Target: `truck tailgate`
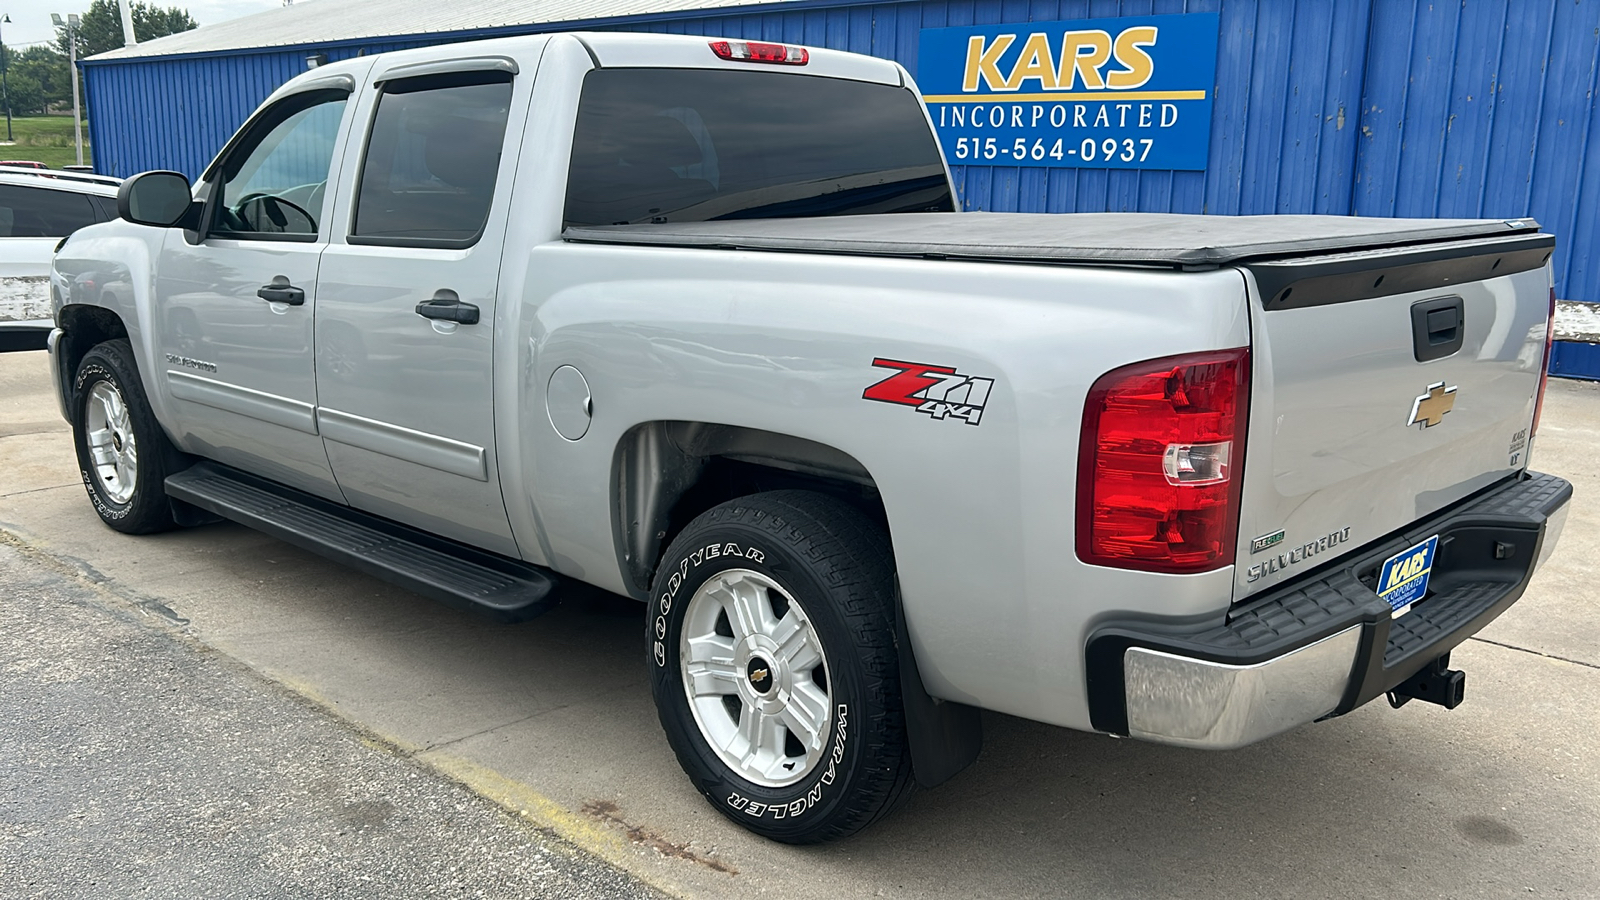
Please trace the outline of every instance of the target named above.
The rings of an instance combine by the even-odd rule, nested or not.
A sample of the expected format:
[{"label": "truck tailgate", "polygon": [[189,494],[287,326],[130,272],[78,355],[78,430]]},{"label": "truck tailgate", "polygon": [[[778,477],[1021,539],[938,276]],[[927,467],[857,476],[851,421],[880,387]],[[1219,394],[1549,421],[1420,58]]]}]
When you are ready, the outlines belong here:
[{"label": "truck tailgate", "polygon": [[1242,264],[1253,291],[1252,392],[1236,562],[1236,600],[1293,577],[1404,527],[1526,467],[1547,336],[1551,291],[1547,262],[1554,243],[1549,235],[1523,234]]}]

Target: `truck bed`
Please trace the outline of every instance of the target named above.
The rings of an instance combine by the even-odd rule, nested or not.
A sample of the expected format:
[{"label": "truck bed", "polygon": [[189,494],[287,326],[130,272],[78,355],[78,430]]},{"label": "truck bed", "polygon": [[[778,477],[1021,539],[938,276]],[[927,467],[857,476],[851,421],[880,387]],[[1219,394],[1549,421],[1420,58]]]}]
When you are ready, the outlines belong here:
[{"label": "truck bed", "polygon": [[721,249],[747,249],[906,257],[954,258],[1076,264],[1147,265],[1207,268],[1241,262],[1470,239],[1538,234],[1539,226],[1533,219],[1499,220],[1373,218],[1307,215],[1241,216],[1135,213],[1036,214],[979,212],[902,214],[568,227],[562,235],[567,241]]},{"label": "truck bed", "polygon": [[[792,253],[1029,264],[1034,266],[1196,271],[1237,266],[1250,274],[1236,297],[1239,313],[1250,316],[1250,422],[1234,558],[1236,602],[1308,570],[1327,546],[1353,549],[1380,540],[1525,468],[1549,317],[1547,262],[1555,242],[1532,220],[1383,219],[1327,216],[1221,216],[1105,213],[1071,214],[920,213],[567,228],[565,240],[653,247],[787,251]],[[1080,297],[1063,272],[1062,303]],[[1451,412],[1418,419],[1425,402]],[[994,281],[995,303],[1008,296],[1003,277]]]}]

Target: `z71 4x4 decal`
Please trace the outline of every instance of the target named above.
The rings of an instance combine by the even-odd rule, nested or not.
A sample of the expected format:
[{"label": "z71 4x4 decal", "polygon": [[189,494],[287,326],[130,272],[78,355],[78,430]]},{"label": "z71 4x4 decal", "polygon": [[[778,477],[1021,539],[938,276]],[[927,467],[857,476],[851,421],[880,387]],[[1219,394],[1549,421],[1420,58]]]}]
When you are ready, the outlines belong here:
[{"label": "z71 4x4 decal", "polygon": [[871,363],[874,367],[897,370],[893,374],[864,389],[863,399],[911,406],[935,419],[958,418],[973,426],[978,425],[994,382],[992,378],[981,378],[958,373],[955,368],[878,358]]}]

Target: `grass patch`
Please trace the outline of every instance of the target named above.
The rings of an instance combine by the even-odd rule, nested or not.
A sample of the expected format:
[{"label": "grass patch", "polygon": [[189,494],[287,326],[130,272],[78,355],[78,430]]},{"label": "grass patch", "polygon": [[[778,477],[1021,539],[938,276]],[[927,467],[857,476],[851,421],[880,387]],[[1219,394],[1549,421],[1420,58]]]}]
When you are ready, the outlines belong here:
[{"label": "grass patch", "polygon": [[[12,130],[15,142],[12,146],[0,146],[0,159],[39,161],[55,169],[75,162],[73,120],[70,115],[40,117],[13,117]],[[84,124],[84,163],[92,164],[87,124]],[[0,129],[0,140],[4,140],[4,131]]]}]

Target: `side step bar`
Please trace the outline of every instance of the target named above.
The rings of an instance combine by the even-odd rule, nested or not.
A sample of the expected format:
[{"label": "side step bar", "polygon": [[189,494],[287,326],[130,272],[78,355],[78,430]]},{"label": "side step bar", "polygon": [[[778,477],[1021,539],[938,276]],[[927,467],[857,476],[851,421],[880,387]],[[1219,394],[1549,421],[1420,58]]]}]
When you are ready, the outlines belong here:
[{"label": "side step bar", "polygon": [[166,493],[173,498],[239,523],[427,597],[504,622],[526,621],[547,611],[558,601],[555,573],[533,565],[479,550],[285,487],[212,462],[202,462],[165,479]]}]

